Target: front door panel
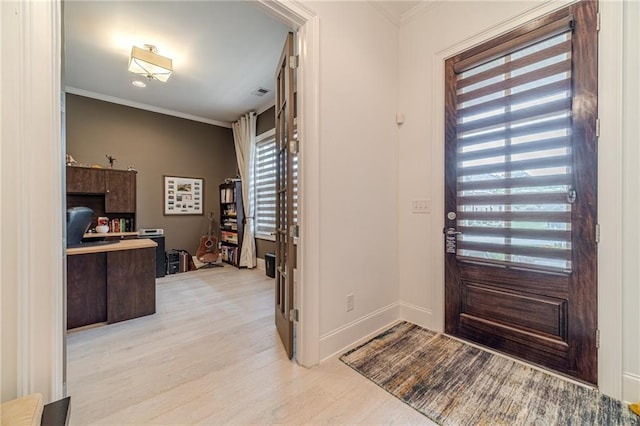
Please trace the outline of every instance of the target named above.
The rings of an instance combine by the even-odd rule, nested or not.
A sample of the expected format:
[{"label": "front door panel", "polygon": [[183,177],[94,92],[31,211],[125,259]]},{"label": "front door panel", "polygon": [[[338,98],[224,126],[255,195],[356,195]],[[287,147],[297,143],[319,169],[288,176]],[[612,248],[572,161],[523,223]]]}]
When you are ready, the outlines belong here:
[{"label": "front door panel", "polygon": [[583,1],[535,21],[448,60],[446,64],[447,81],[446,112],[445,268],[446,332],[482,344],[591,383],[597,382],[596,318],[596,226],[597,142],[595,131],[597,104],[597,73],[595,21],[597,2]]}]

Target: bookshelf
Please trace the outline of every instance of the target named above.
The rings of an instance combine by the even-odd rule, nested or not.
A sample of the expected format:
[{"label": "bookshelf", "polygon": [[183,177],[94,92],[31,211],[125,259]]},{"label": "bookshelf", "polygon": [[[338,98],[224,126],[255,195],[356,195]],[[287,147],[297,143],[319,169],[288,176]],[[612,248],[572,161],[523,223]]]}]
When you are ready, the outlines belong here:
[{"label": "bookshelf", "polygon": [[233,182],[221,184],[219,188],[220,190],[220,237],[219,241],[220,247],[220,254],[223,262],[239,267],[239,259],[242,246],[244,231],[244,213],[243,209],[241,181],[238,180]]}]

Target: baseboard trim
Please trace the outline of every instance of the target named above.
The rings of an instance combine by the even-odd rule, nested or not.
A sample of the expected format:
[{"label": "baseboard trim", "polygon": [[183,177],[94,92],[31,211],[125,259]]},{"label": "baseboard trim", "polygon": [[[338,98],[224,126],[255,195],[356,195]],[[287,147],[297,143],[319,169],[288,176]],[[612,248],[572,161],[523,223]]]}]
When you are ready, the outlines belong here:
[{"label": "baseboard trim", "polygon": [[441,331],[434,329],[433,323],[433,314],[432,310],[428,309],[415,305],[405,302],[399,302],[400,310],[400,319],[405,320],[414,324],[421,326],[421,327],[435,331]]},{"label": "baseboard trim", "polygon": [[378,334],[383,330],[400,321],[399,316],[400,307],[399,302],[395,302],[325,334],[320,337],[320,362],[325,361],[350,349]]},{"label": "baseboard trim", "polygon": [[264,271],[266,270],[266,264],[265,260],[261,258],[257,258],[257,263],[256,265],[257,269]]},{"label": "baseboard trim", "polygon": [[636,403],[640,401],[640,376],[635,374],[630,373],[626,372],[628,373],[623,373],[622,393],[623,395],[622,400],[627,403]]}]

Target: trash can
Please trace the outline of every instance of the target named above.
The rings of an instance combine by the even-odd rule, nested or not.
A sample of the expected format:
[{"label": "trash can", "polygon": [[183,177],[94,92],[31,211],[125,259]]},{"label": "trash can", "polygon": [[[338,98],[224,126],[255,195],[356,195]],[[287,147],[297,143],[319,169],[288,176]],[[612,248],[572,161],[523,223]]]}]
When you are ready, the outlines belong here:
[{"label": "trash can", "polygon": [[179,251],[175,250],[170,250],[166,252],[166,256],[167,274],[174,274],[179,272],[179,261],[180,255]]},{"label": "trash can", "polygon": [[275,278],[275,254],[273,253],[266,253],[265,256],[265,264],[266,274],[268,277]]}]

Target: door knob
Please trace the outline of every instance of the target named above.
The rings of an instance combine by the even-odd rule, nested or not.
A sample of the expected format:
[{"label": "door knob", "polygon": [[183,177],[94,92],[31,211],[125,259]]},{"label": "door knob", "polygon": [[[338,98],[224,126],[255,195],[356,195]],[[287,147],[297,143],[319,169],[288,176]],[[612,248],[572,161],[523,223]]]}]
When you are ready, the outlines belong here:
[{"label": "door knob", "polygon": [[446,235],[458,235],[462,234],[462,232],[454,230],[456,229],[454,228],[447,228],[446,233]]}]

